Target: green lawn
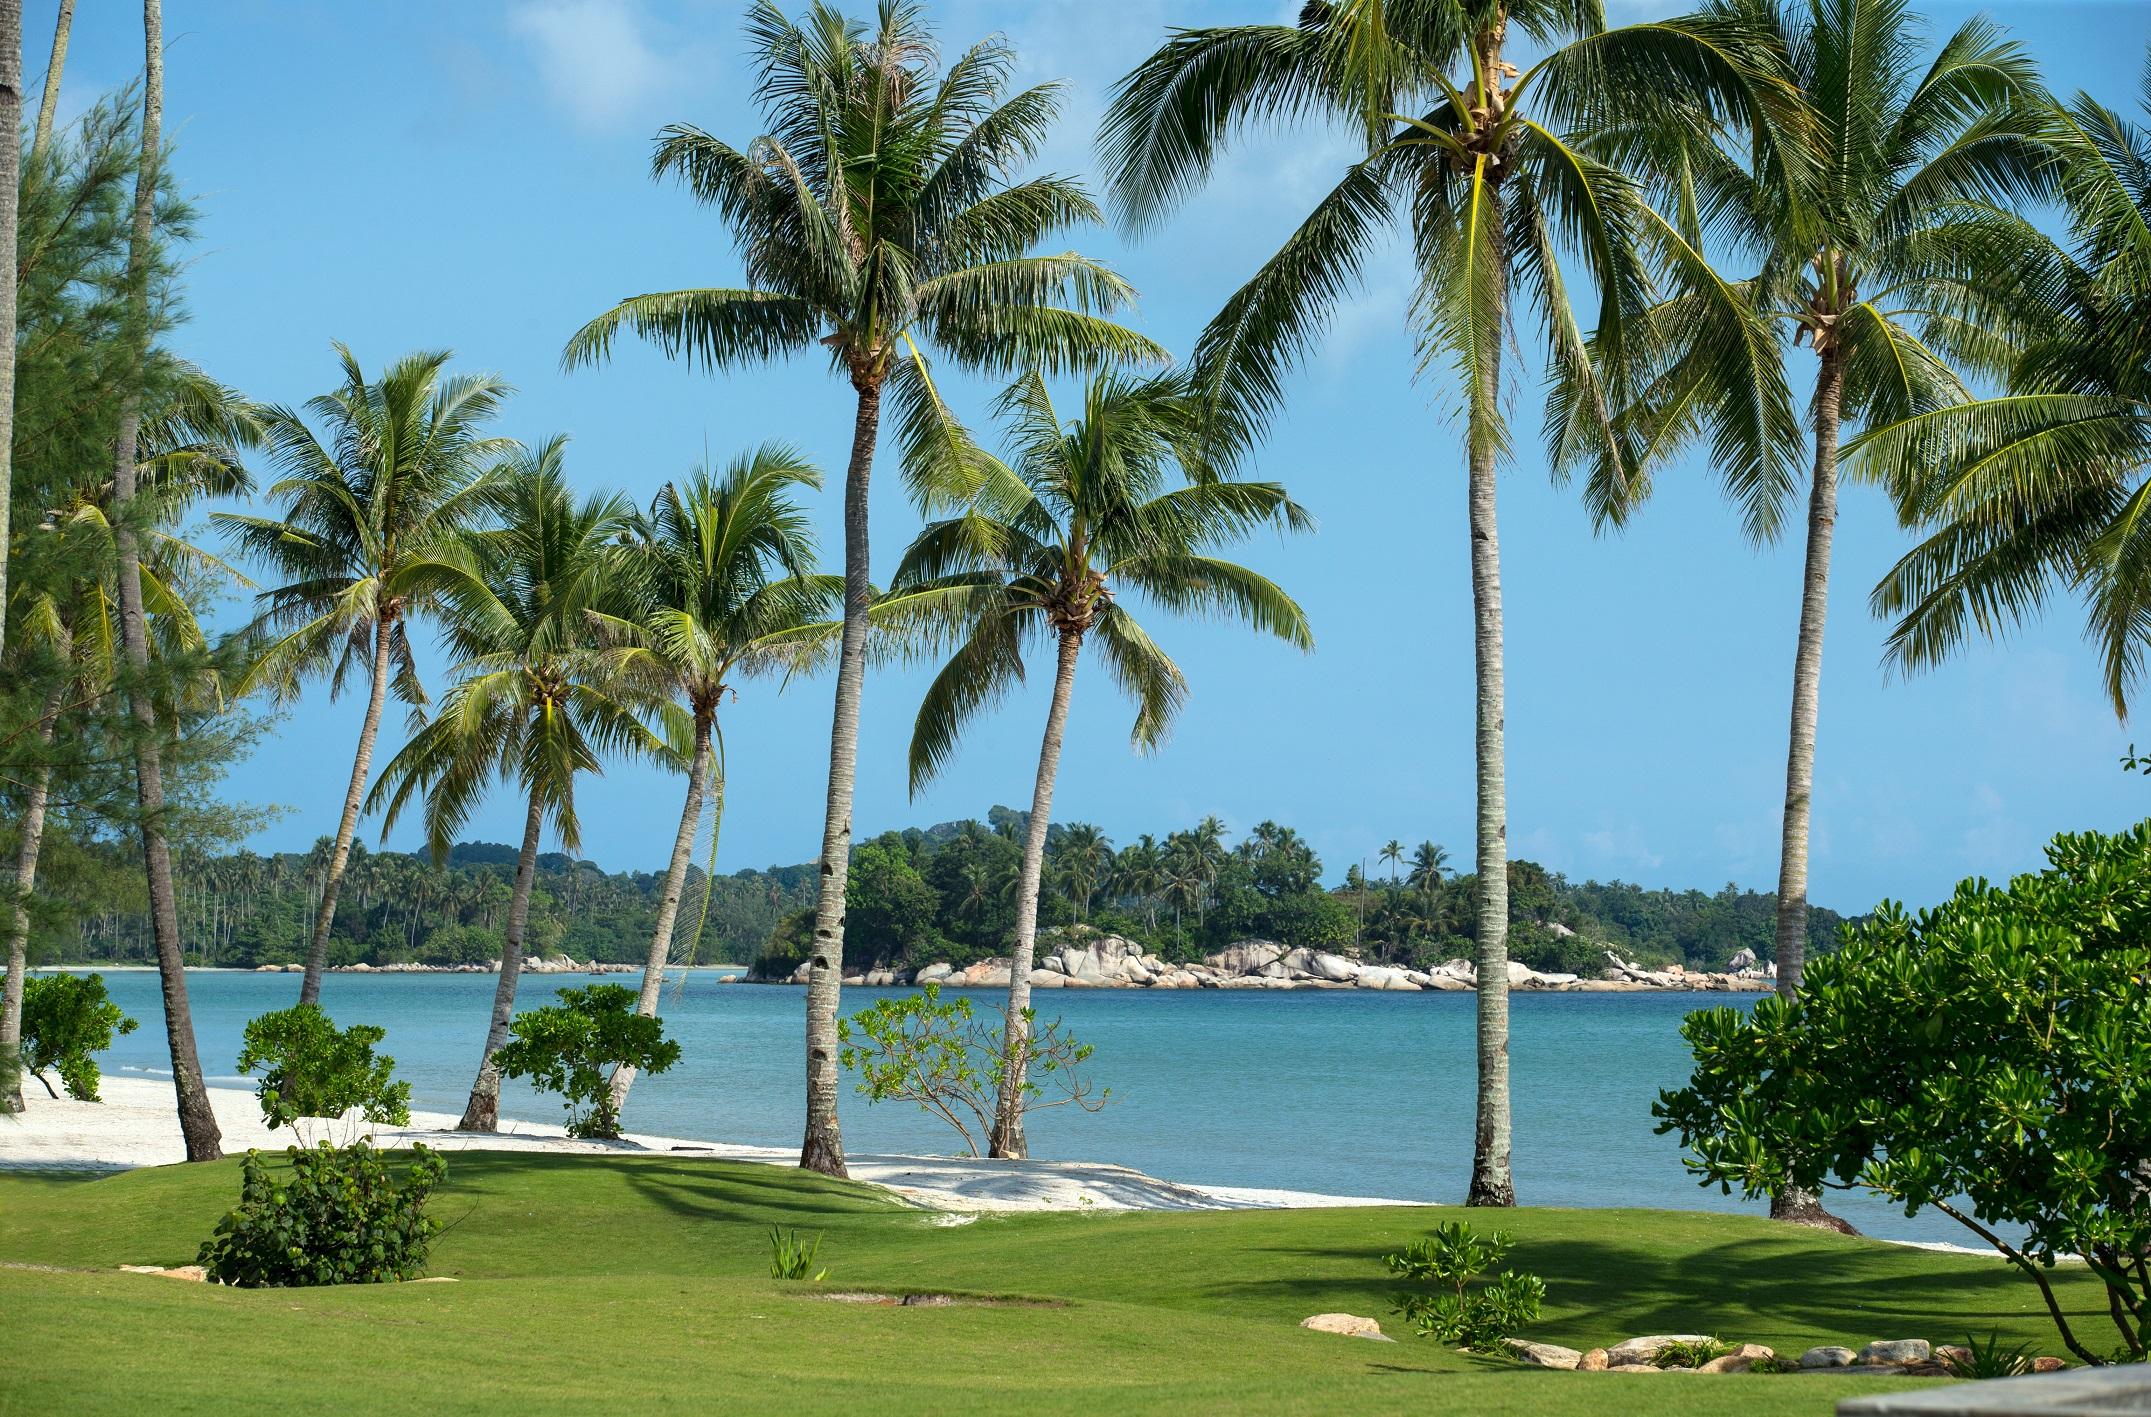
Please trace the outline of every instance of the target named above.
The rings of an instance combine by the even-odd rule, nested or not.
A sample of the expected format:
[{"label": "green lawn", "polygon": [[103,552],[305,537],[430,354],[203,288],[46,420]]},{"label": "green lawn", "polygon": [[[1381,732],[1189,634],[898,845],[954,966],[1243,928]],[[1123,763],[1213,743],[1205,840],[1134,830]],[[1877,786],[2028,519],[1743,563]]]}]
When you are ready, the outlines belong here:
[{"label": "green lawn", "polygon": [[[341,1414],[711,1407],[718,1411],[946,1412],[1029,1400],[1049,1411],[1590,1413],[1828,1413],[1837,1397],[1889,1384],[1823,1376],[1613,1376],[1548,1372],[1457,1354],[1408,1335],[1393,1346],[1302,1331],[1299,1318],[1338,1309],[1391,1320],[1394,1291],[1378,1256],[1431,1226],[1436,1211],[1401,1209],[1166,1214],[1024,1215],[947,1228],[861,1188],[772,1167],[673,1158],[552,1158],[476,1153],[454,1156],[434,1211],[447,1225],[430,1270],[460,1283],[247,1292],[114,1272],[119,1263],[184,1264],[238,1191],[238,1162],[139,1171],[95,1180],[0,1174],[0,1413],[332,1409]],[[1520,1237],[1515,1262],[1545,1276],[1549,1309],[1531,1336],[1583,1349],[1650,1332],[1707,1331],[1796,1353],[1814,1343],[1919,1336],[1943,1342],[1990,1329],[2055,1350],[2035,1293],[1996,1262],[1930,1254],[1728,1217],[1673,1212],[1522,1210],[1497,1219]],[[821,1232],[830,1288],[1022,1297],[1038,1304],[891,1308],[834,1303],[767,1275],[770,1224]],[[2093,1313],[2093,1289],[2075,1275],[2063,1290],[2073,1310]]]}]

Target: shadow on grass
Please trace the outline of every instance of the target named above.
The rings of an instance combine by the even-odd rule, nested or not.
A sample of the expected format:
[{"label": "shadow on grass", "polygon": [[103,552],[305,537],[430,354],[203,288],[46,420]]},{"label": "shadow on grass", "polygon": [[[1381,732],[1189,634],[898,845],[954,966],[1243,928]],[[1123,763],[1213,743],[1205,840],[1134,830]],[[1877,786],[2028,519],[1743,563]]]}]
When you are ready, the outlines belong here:
[{"label": "shadow on grass", "polygon": [[[1614,1325],[1631,1334],[1745,1329],[1797,1334],[1865,1334],[1871,1337],[1924,1336],[1938,1342],[1974,1328],[2026,1323],[2043,1332],[2048,1324],[2035,1285],[2002,1263],[1946,1258],[1925,1252],[1792,1237],[1763,1236],[1677,1250],[1608,1238],[1519,1240],[1508,1267],[1541,1275],[1548,1291],[1546,1332],[1572,1330],[1581,1318],[1597,1334]],[[1209,1286],[1205,1297],[1289,1299],[1296,1304],[1364,1304],[1366,1312],[1389,1313],[1407,1290],[1386,1273],[1381,1245],[1271,1249],[1310,1261],[1308,1275]],[[2065,1314],[2095,1322],[2106,1313],[2100,1290],[2087,1273],[2063,1271],[2054,1280]]]}]

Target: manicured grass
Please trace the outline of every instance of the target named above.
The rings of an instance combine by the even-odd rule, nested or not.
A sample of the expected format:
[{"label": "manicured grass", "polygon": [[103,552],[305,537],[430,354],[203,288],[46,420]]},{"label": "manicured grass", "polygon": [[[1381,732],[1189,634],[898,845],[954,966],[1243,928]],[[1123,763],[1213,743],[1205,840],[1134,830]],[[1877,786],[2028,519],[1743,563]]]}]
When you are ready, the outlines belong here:
[{"label": "manicured grass", "polygon": [[[448,1225],[430,1270],[460,1283],[247,1292],[114,1272],[119,1263],[185,1264],[238,1192],[238,1162],[140,1171],[95,1180],[0,1174],[0,1412],[336,1410],[339,1414],[676,1408],[921,1413],[1041,1404],[1043,1410],[1586,1414],[1830,1412],[1837,1398],[1891,1383],[1821,1376],[1608,1376],[1547,1372],[1451,1352],[1402,1332],[1393,1346],[1302,1331],[1298,1319],[1332,1309],[1376,1316],[1392,1329],[1395,1290],[1378,1256],[1457,1212],[1396,1209],[1188,1214],[1019,1215],[946,1228],[869,1190],[777,1168],[664,1157],[606,1159],[456,1154],[434,1212]],[[1708,1332],[1796,1353],[1810,1344],[1912,1336],[1948,1341],[1991,1330],[2056,1351],[2035,1292],[1996,1263],[1795,1231],[1756,1220],[1675,1212],[1526,1210],[1468,1217],[1518,1234],[1515,1262],[1547,1279],[1548,1312],[1530,1336],[1583,1349],[1648,1332]],[[767,1276],[771,1224],[822,1233],[829,1289],[1014,1296],[1046,1304],[893,1308],[840,1304]],[[2079,1275],[2063,1279],[2071,1310],[2093,1313],[2094,1289]]]}]

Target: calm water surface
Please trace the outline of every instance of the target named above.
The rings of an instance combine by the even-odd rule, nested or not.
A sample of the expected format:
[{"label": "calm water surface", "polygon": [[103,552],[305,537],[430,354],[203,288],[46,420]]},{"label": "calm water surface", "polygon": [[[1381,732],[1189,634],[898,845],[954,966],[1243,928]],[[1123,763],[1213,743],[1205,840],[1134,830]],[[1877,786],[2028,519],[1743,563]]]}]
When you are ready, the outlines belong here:
[{"label": "calm water surface", "polygon": [[[1180,1181],[1454,1202],[1466,1191],[1473,1129],[1473,996],[1467,993],[1176,991],[1113,990],[1042,994],[1037,1003],[1097,1049],[1091,1067],[1116,1100],[1097,1115],[1062,1108],[1033,1115],[1028,1127],[1034,1156],[1116,1162]],[[1654,1135],[1649,1107],[1659,1089],[1684,1082],[1690,1060],[1677,1030],[1684,1013],[1728,996],[1516,993],[1511,1000],[1516,1183],[1520,1200],[1533,1205],[1760,1209],[1694,1185],[1673,1138]],[[685,1057],[670,1073],[637,1081],[626,1118],[632,1131],[795,1147],[803,1130],[803,989],[721,984],[704,971],[666,989],[662,1012]],[[419,1109],[460,1113],[482,1046],[494,975],[330,975],[323,1002],[340,1023],[378,1024]],[[204,1066],[214,1081],[230,1084],[245,1021],[296,1001],[296,975],[190,971],[190,995]],[[907,1104],[872,1104],[846,1090],[841,1120],[850,1152],[961,1150],[953,1130]],[[108,1054],[107,1070],[167,1073],[155,974],[107,973],[111,993],[143,1026]],[[1872,1235],[1960,1242],[1966,1236],[1944,1217],[1909,1219],[1865,1197],[1845,1195],[1830,1204]],[[507,1116],[557,1122],[560,1104],[511,1081],[501,1103]],[[524,976],[518,1004],[535,1008],[585,976]],[[847,1014],[899,990],[845,989]],[[973,1000],[989,1009],[999,996],[980,991]]]}]

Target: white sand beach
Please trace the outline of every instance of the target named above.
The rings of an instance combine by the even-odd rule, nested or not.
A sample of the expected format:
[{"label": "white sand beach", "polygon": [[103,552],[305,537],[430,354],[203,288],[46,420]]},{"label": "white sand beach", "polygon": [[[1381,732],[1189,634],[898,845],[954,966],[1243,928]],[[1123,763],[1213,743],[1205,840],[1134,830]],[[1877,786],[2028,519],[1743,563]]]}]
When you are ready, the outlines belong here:
[{"label": "white sand beach", "polygon": [[[853,1179],[885,1188],[908,1203],[951,1213],[1042,1210],[1213,1210],[1418,1204],[1390,1199],[1177,1183],[1109,1164],[1039,1160],[1001,1161],[945,1156],[855,1155],[847,1159]],[[156,1079],[107,1076],[99,1104],[47,1098],[33,1080],[28,1085],[24,1115],[0,1119],[0,1168],[118,1170],[183,1162],[184,1153],[169,1082]],[[569,1139],[560,1126],[503,1117],[499,1134],[458,1132],[450,1114],[414,1112],[408,1129],[325,1121],[303,1123],[298,1133],[265,1127],[252,1088],[212,1087],[209,1091],[228,1154],[254,1147],[273,1151],[298,1142],[368,1136],[383,1148],[422,1143],[444,1151],[540,1151],[565,1154],[638,1153],[677,1154],[789,1166],[797,1162],[794,1150],[635,1134],[616,1144]]]}]

